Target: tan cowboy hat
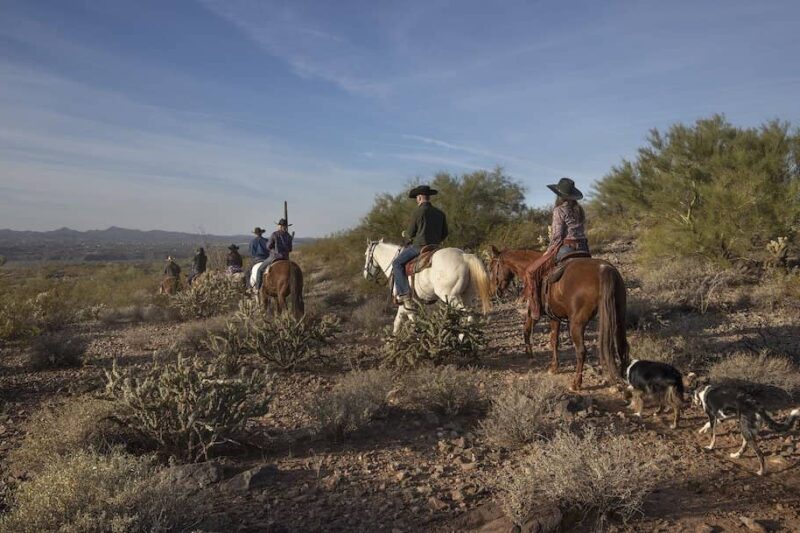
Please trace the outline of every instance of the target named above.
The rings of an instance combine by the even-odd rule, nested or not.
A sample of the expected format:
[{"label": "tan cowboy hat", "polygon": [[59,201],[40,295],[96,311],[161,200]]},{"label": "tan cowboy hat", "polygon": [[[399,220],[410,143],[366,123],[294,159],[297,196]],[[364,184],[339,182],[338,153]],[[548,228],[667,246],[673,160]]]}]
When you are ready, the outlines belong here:
[{"label": "tan cowboy hat", "polygon": [[261,234],[265,233],[266,230],[263,229],[257,226],[257,227],[254,228],[253,233],[257,235],[261,235]]},{"label": "tan cowboy hat", "polygon": [[582,192],[576,188],[573,180],[569,178],[565,177],[560,179],[557,184],[550,184],[546,186],[560,197],[570,200],[579,200],[583,198]]}]

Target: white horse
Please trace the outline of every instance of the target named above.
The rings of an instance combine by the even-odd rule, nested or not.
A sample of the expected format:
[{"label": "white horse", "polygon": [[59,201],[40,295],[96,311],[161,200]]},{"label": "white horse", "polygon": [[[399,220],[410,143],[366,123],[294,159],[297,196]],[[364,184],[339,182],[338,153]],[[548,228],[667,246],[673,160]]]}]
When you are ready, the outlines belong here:
[{"label": "white horse", "polygon": [[[490,281],[484,265],[476,255],[466,253],[458,248],[444,248],[436,251],[432,257],[430,267],[415,274],[413,288],[415,296],[423,302],[434,302],[438,300],[451,303],[459,308],[465,308],[465,303],[479,299],[484,315],[491,307]],[[366,280],[377,279],[378,270],[391,280],[392,274],[392,263],[402,249],[399,245],[385,243],[381,241],[367,241],[363,274]],[[400,305],[395,318],[393,330],[396,334],[406,316],[413,319],[413,312]]]}]

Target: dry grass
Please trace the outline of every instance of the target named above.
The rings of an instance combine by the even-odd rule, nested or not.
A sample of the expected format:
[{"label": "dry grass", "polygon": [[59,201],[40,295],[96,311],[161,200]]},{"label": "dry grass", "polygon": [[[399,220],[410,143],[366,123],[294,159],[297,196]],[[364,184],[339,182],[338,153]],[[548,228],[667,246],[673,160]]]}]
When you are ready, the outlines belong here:
[{"label": "dry grass", "polygon": [[59,457],[46,464],[38,475],[20,485],[12,499],[10,512],[0,519],[0,533],[38,533],[44,531],[57,531],[67,533],[84,533],[161,532],[181,530],[192,522],[197,512],[195,503],[191,505],[170,486],[158,480],[156,467],[150,458],[131,456],[116,450],[103,455],[87,451],[79,451],[69,456]]},{"label": "dry grass", "polygon": [[349,323],[353,328],[358,330],[363,333],[380,333],[384,327],[391,323],[393,315],[387,309],[386,297],[375,296],[377,297],[370,297],[355,309],[350,316]]},{"label": "dry grass", "polygon": [[658,361],[674,365],[678,365],[682,361],[686,351],[686,342],[685,338],[677,335],[666,337],[644,334],[633,335],[629,338],[630,352],[630,356],[631,360],[636,359],[643,360]]},{"label": "dry grass", "polygon": [[582,436],[562,430],[556,433],[550,441],[534,443],[530,450],[520,462],[507,466],[495,482],[502,506],[516,524],[521,525],[531,518],[531,513],[538,504],[552,504],[564,509],[578,509],[584,513],[584,517],[592,517],[598,530],[602,529],[608,518],[615,517],[625,521],[641,512],[644,499],[655,487],[663,470],[663,465],[669,458],[668,447],[659,441],[643,444],[623,435],[602,437],[591,430]]},{"label": "dry grass", "polygon": [[689,309],[703,313],[715,306],[726,303],[724,291],[728,288],[740,285],[744,280],[742,274],[737,271],[688,257],[660,262],[657,266],[642,269],[642,287],[645,292],[665,305]]},{"label": "dry grass", "polygon": [[760,384],[778,387],[793,394],[800,393],[800,373],[796,365],[789,358],[770,355],[767,351],[763,351],[758,355],[740,352],[726,357],[710,367],[709,372],[710,378],[714,381],[729,379],[742,380]]},{"label": "dry grass", "polygon": [[45,406],[34,413],[24,426],[25,437],[19,447],[12,451],[9,458],[10,462],[18,469],[28,473],[35,472],[62,456],[72,455],[81,450],[106,451],[110,446],[121,443],[130,437],[119,425],[108,419],[114,413],[115,407],[112,402],[88,397],[77,397],[61,403],[53,403]]},{"label": "dry grass", "polygon": [[486,441],[491,445],[506,448],[513,448],[538,440],[550,425],[550,417],[557,402],[566,389],[564,377],[545,374],[535,374],[531,373],[505,386],[492,398],[489,413],[481,424],[481,430]]},{"label": "dry grass", "polygon": [[365,426],[383,411],[387,404],[387,399],[394,386],[394,378],[389,371],[382,369],[374,369],[363,371],[353,371],[340,380],[330,391],[318,391],[306,407],[307,414],[312,418],[316,430],[332,438],[340,440],[349,434]]},{"label": "dry grass", "polygon": [[461,370],[451,365],[440,367],[422,369],[408,373],[403,380],[403,386],[405,393],[412,407],[419,409],[425,409],[444,416],[453,416],[463,414],[475,409],[483,403],[481,391],[481,376],[478,371],[469,369]]},{"label": "dry grass", "polygon": [[191,288],[177,293],[170,301],[171,307],[176,310],[179,316],[185,320],[207,318],[225,313],[234,310],[244,296],[244,286],[240,283],[222,273],[213,271],[207,271],[193,283]]},{"label": "dry grass", "polygon": [[189,323],[182,326],[178,335],[176,348],[189,353],[195,353],[201,351],[206,350],[209,336],[219,335],[223,335],[226,330],[228,320],[224,317],[215,317]]},{"label": "dry grass", "polygon": [[775,271],[766,275],[759,284],[749,288],[745,296],[754,306],[771,311],[781,309],[800,309],[800,272],[787,273]]},{"label": "dry grass", "polygon": [[77,336],[64,333],[49,333],[36,338],[32,344],[29,353],[29,364],[36,369],[77,367],[82,365],[87,348],[87,344],[85,340]]}]

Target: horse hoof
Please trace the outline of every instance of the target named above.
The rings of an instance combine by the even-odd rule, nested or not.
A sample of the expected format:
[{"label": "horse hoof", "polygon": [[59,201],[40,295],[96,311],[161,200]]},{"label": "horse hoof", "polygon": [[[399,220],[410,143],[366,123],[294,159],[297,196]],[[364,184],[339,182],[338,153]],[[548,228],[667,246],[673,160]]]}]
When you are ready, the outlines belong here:
[{"label": "horse hoof", "polygon": [[548,371],[549,374],[557,374],[558,372],[558,367],[549,366],[547,371]]}]

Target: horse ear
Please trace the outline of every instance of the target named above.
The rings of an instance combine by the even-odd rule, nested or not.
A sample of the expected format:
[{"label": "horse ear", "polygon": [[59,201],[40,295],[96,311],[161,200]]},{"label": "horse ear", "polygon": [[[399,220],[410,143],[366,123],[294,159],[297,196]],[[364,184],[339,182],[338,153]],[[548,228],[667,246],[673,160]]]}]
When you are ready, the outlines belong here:
[{"label": "horse ear", "polygon": [[381,238],[379,242],[382,243],[384,242],[384,238]]},{"label": "horse ear", "polygon": [[493,245],[490,245],[490,250],[492,257],[496,257],[500,255],[500,251]]}]

